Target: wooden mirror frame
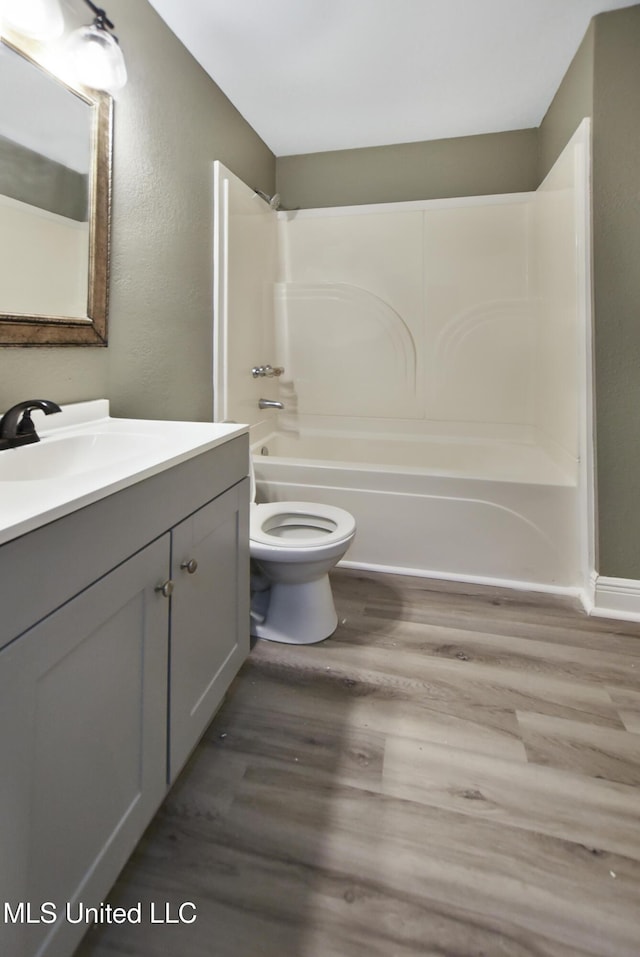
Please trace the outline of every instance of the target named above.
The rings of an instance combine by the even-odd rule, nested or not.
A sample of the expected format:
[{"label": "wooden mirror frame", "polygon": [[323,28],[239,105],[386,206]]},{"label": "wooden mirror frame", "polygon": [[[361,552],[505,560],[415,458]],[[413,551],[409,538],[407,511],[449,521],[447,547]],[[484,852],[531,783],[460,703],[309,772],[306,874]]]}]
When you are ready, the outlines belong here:
[{"label": "wooden mirror frame", "polygon": [[53,78],[92,107],[91,154],[92,159],[89,180],[89,265],[87,315],[83,318],[47,315],[10,314],[0,311],[0,346],[107,345],[112,173],[113,100],[108,94],[69,83],[57,76],[48,63],[42,45],[25,39],[7,31],[0,40],[6,46]]}]

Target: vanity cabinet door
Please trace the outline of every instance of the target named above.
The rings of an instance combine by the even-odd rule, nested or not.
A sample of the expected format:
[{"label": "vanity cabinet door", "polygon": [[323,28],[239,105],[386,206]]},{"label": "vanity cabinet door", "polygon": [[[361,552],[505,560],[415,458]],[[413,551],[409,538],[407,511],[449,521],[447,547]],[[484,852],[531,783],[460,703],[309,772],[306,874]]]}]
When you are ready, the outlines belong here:
[{"label": "vanity cabinet door", "polygon": [[[169,602],[155,589],[169,574],[170,538],[167,533],[32,628],[0,653],[0,751],[2,763],[0,790],[0,898],[6,910],[0,923],[0,953],[17,957],[68,957],[88,926],[68,921],[65,906],[77,917],[79,904],[96,907],[104,898],[164,796],[166,788],[166,692]],[[5,901],[12,909],[9,921]]]},{"label": "vanity cabinet door", "polygon": [[245,479],[185,520],[173,530],[172,575],[175,585],[173,593],[170,647],[170,665],[169,778],[172,783],[218,708],[229,685],[249,652],[249,587],[248,480]]}]

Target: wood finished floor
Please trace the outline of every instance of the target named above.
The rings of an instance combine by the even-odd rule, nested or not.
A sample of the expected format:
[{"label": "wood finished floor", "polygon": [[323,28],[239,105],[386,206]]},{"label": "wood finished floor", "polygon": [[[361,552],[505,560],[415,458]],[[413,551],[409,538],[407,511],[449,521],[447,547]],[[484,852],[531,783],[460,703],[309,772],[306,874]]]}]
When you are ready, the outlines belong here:
[{"label": "wood finished floor", "polygon": [[640,625],[588,618],[567,600],[403,577],[339,571],[332,578],[340,622],[336,635],[320,645],[303,647],[258,642],[210,728],[146,834],[109,899],[116,906],[196,902],[198,918],[192,925],[110,925],[91,929],[76,957],[538,957],[640,957]]}]

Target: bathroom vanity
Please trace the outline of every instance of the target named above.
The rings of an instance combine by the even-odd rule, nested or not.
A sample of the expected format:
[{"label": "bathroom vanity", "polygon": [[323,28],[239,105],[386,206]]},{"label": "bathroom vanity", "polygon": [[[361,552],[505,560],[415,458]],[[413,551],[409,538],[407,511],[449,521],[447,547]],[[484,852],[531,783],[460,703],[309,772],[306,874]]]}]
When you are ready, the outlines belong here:
[{"label": "bathroom vanity", "polygon": [[[170,441],[151,467],[142,454],[105,471],[110,478],[96,493],[75,494],[83,482],[71,474],[65,483],[72,497],[66,506],[53,505],[41,524],[37,517],[25,520],[27,530],[0,544],[2,595],[0,685],[2,754],[0,900],[11,905],[0,924],[0,952],[18,957],[69,957],[88,926],[66,920],[66,905],[77,916],[79,904],[98,907],[214,714],[249,649],[248,604],[248,439],[245,428],[186,422],[185,429],[195,425],[195,438],[177,454]],[[146,435],[165,425],[179,431],[181,423],[144,423]],[[34,496],[47,479],[30,480]],[[0,494],[14,482],[3,482],[0,455]]]}]

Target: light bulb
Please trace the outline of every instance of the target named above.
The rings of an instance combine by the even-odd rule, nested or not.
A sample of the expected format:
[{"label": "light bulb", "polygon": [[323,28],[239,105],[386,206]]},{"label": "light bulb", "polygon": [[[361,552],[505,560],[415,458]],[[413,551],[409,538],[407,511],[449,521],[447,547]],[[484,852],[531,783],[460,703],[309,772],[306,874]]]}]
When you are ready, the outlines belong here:
[{"label": "light bulb", "polygon": [[68,44],[69,52],[74,64],[74,71],[77,78],[83,85],[111,93],[123,87],[127,81],[127,73],[123,54],[118,42],[108,31],[93,24],[74,31],[69,38]]},{"label": "light bulb", "polygon": [[0,0],[0,22],[3,27],[7,27],[20,34],[38,40],[45,40],[52,39],[61,35],[64,28],[64,21],[58,0]]}]

